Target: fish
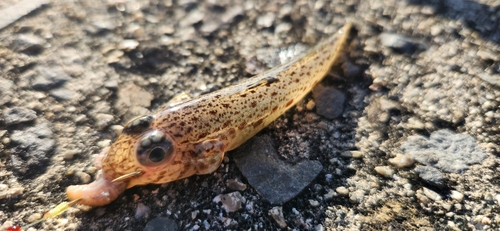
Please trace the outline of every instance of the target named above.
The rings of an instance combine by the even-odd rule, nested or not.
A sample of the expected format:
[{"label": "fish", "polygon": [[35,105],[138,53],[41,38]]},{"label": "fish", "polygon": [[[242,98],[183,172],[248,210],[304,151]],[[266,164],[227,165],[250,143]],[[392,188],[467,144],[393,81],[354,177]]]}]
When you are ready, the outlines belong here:
[{"label": "fish", "polygon": [[319,43],[308,51],[289,61],[232,86],[193,98],[184,95],[176,98],[154,114],[139,116],[129,121],[115,141],[99,155],[96,160],[99,170],[95,181],[89,184],[69,186],[66,191],[68,199],[77,203],[92,206],[102,206],[112,202],[127,189],[139,185],[167,183],[195,175],[212,173],[220,166],[227,152],[236,148],[252,137],[301,100],[318,83],[328,74],[332,66],[340,60],[349,42],[349,35],[353,24],[347,23],[339,32]]}]

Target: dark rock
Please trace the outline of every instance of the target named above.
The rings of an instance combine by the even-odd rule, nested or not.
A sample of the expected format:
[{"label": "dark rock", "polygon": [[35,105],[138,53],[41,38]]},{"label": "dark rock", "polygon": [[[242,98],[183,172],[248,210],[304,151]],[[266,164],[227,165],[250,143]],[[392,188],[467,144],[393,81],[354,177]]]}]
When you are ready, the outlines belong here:
[{"label": "dark rock", "polygon": [[456,134],[448,130],[440,130],[433,132],[429,138],[418,135],[411,136],[405,141],[401,147],[402,152],[408,154],[418,162],[430,166],[440,169],[446,172],[462,173],[473,164],[479,163],[487,157],[483,150],[477,145],[475,139],[471,136],[467,134]]},{"label": "dark rock", "polygon": [[343,72],[345,76],[349,79],[359,76],[361,73],[361,68],[357,65],[351,62],[347,61],[342,64],[342,66]]},{"label": "dark rock", "polygon": [[12,165],[15,171],[25,177],[32,177],[37,174],[43,172],[49,160],[51,153],[56,143],[52,137],[52,131],[49,126],[48,122],[43,121],[43,122],[38,121],[36,125],[25,130],[14,131],[10,138],[13,145],[11,150],[12,156],[11,154]]},{"label": "dark rock", "polygon": [[316,108],[316,113],[328,119],[332,119],[336,118],[342,114],[346,97],[342,92],[330,87],[326,87],[318,85],[313,88],[313,96],[315,100]]},{"label": "dark rock", "polygon": [[427,166],[418,166],[415,168],[415,172],[418,173],[420,178],[429,184],[436,186],[440,188],[444,188],[445,186],[446,177],[445,176],[442,172],[437,169],[433,167]]},{"label": "dark rock", "polygon": [[270,137],[266,135],[261,136],[257,136],[251,139],[234,151],[234,159],[238,168],[247,179],[250,185],[265,199],[273,204],[282,204],[293,198],[303,190],[308,185],[313,181],[322,169],[322,165],[319,161],[305,160],[295,165],[291,165],[281,160],[277,154]]},{"label": "dark rock", "polygon": [[174,220],[164,217],[158,217],[149,221],[146,225],[144,229],[144,231],[151,231],[162,230],[175,231],[179,230],[179,226],[178,225]]},{"label": "dark rock", "polygon": [[425,44],[417,42],[411,39],[401,35],[393,33],[381,33],[379,39],[380,37],[380,41],[383,46],[388,47],[399,53],[405,54],[407,55],[411,55],[418,51],[422,51],[427,49],[427,46]]},{"label": "dark rock", "polygon": [[7,126],[9,126],[26,122],[32,121],[37,118],[36,112],[30,109],[21,107],[13,107],[15,108],[10,108],[5,110],[4,115],[4,121]]},{"label": "dark rock", "polygon": [[69,75],[64,72],[61,68],[55,67],[48,67],[38,66],[36,69],[36,73],[32,82],[31,85],[33,89],[38,90],[46,91],[60,86],[66,82],[71,79]]}]

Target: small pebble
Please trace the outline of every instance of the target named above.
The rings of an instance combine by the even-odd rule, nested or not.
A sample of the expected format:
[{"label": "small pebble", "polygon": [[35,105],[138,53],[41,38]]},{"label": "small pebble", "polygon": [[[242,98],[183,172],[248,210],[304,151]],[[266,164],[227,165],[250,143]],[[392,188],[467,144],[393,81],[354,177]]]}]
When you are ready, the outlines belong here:
[{"label": "small pebble", "polygon": [[242,191],[246,190],[247,186],[247,185],[241,182],[237,179],[230,179],[232,180],[228,180],[226,184],[228,188],[228,189],[233,190]]},{"label": "small pebble", "polygon": [[7,137],[4,137],[2,140],[2,144],[7,145],[9,145],[11,141],[11,139]]},{"label": "small pebble", "polygon": [[352,156],[352,158],[354,158],[358,159],[363,157],[363,153],[360,151],[350,151]]},{"label": "small pebble", "polygon": [[287,225],[284,218],[282,208],[281,206],[275,206],[277,207],[273,207],[270,211],[269,209],[269,214],[278,224],[281,228],[286,228],[287,226]]},{"label": "small pebble", "polygon": [[222,194],[213,199],[216,203],[219,199],[222,204],[226,212],[233,212],[237,211],[242,208],[242,200],[243,198],[240,192],[236,191],[231,193],[226,194]]},{"label": "small pebble", "polygon": [[462,202],[463,198],[464,200],[464,195],[461,193],[457,191],[453,190],[451,190],[451,192],[450,197],[456,201],[458,202]]},{"label": "small pebble", "polygon": [[360,203],[364,200],[366,192],[363,190],[357,190],[353,192],[349,195],[349,200],[354,203]]},{"label": "small pebble", "polygon": [[316,105],[316,113],[328,119],[332,119],[336,118],[341,115],[344,109],[344,104],[346,100],[346,97],[344,93],[334,88],[330,87],[326,87],[318,85],[313,88],[313,96],[315,100]]},{"label": "small pebble", "polygon": [[88,174],[84,172],[80,171],[76,171],[75,173],[75,177],[76,175],[80,180],[80,182],[85,184],[90,183],[91,179],[91,176]]},{"label": "small pebble", "polygon": [[58,88],[50,90],[49,94],[57,100],[62,101],[71,100],[76,98],[80,95],[76,92],[65,88]]},{"label": "small pebble", "polygon": [[403,168],[411,166],[414,164],[414,160],[410,157],[408,155],[402,154],[396,154],[396,157],[392,158],[388,160],[389,163],[397,168]]},{"label": "small pebble", "polygon": [[375,171],[379,174],[385,177],[391,177],[393,176],[395,172],[394,173],[394,169],[393,169],[389,166],[377,166],[376,168],[375,166]]},{"label": "small pebble", "polygon": [[114,116],[109,114],[98,113],[95,117],[94,117],[96,121],[96,125],[99,130],[102,130],[112,124],[113,120],[114,120]]},{"label": "small pebble", "polygon": [[262,15],[257,18],[257,25],[262,28],[267,28],[272,26],[276,17],[276,16],[274,13],[270,12],[267,13]]},{"label": "small pebble", "polygon": [[422,44],[404,36],[399,34],[392,33],[388,33],[384,32],[379,36],[381,44],[386,47],[392,48],[394,51],[408,55],[410,55],[414,53],[419,50],[424,50],[426,49],[426,45]]},{"label": "small pebble", "polygon": [[500,61],[499,55],[494,53],[494,52],[487,50],[480,50],[477,52],[477,56],[484,60]]},{"label": "small pebble", "polygon": [[328,189],[327,193],[323,195],[323,196],[325,200],[329,200],[333,198],[333,197],[338,195],[337,194],[333,189]]},{"label": "small pebble", "polygon": [[139,219],[143,217],[151,212],[151,209],[147,206],[142,203],[138,203],[137,206],[134,217],[136,218],[134,219]]},{"label": "small pebble", "polygon": [[306,109],[310,111],[313,109],[314,109],[315,105],[315,102],[313,100],[309,100],[306,105]]},{"label": "small pebble", "polygon": [[105,139],[97,142],[97,146],[99,146],[101,148],[105,148],[110,146],[111,144],[111,140],[107,139]]},{"label": "small pebble", "polygon": [[109,89],[116,90],[118,87],[118,81],[116,80],[106,80],[108,81],[104,82],[104,87]]},{"label": "small pebble", "polygon": [[408,129],[421,130],[425,129],[425,124],[420,120],[416,118],[412,117],[408,119],[406,126]]},{"label": "small pebble", "polygon": [[416,197],[420,203],[427,204],[430,202],[429,198],[426,196],[420,193],[418,193],[417,192]]},{"label": "small pebble", "polygon": [[116,135],[120,135],[123,129],[123,126],[121,125],[111,125],[110,128]]},{"label": "small pebble", "polygon": [[345,196],[349,195],[349,191],[346,187],[340,186],[341,187],[337,187],[335,191],[340,194],[340,195]]},{"label": "small pebble", "polygon": [[74,155],[79,153],[81,151],[79,150],[68,150],[66,151],[62,154],[64,159],[66,160],[70,160],[74,158]]},{"label": "small pebble", "polygon": [[414,168],[414,171],[419,174],[419,177],[424,181],[440,188],[444,188],[446,185],[446,178],[445,174],[440,171],[436,168],[435,168],[428,166],[418,166]]},{"label": "small pebble", "polygon": [[313,207],[317,207],[321,204],[316,200],[309,200],[310,205]]},{"label": "small pebble", "polygon": [[40,213],[34,213],[30,215],[30,217],[29,215],[27,219],[28,223],[31,223],[41,219],[42,218],[42,214]]},{"label": "small pebble", "polygon": [[118,44],[118,49],[122,50],[129,51],[136,49],[139,45],[139,42],[135,40],[131,39],[127,39],[125,40],[124,40]]},{"label": "small pebble", "polygon": [[345,152],[341,152],[340,156],[346,158],[351,158],[352,156],[352,155],[351,151],[343,151]]},{"label": "small pebble", "polygon": [[424,187],[423,186],[423,191],[424,195],[428,197],[430,199],[434,201],[438,201],[442,200],[442,198],[439,194],[432,190],[428,188]]},{"label": "small pebble", "polygon": [[[498,205],[500,205],[500,194],[496,194],[495,197],[494,197]],[[463,199],[463,194],[462,197]]]}]

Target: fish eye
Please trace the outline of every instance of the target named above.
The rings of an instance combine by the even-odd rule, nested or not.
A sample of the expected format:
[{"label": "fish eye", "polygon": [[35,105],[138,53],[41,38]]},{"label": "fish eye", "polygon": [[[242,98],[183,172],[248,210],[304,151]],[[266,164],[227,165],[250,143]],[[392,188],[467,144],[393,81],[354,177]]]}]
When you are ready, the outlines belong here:
[{"label": "fish eye", "polygon": [[158,130],[154,130],[144,134],[139,140],[137,146],[136,158],[140,164],[149,167],[154,167],[162,164],[169,161],[173,156],[173,152],[174,148],[171,140],[162,132]]},{"label": "fish eye", "polygon": [[164,149],[160,148],[161,147],[157,147],[153,149],[152,149],[149,154],[149,160],[156,163],[157,162],[159,162],[163,160],[166,154]]}]

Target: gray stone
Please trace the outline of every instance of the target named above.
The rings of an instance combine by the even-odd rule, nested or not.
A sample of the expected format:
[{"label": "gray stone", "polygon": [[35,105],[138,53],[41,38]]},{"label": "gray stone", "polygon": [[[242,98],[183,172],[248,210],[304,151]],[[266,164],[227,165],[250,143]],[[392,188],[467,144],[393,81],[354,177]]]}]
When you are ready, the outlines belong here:
[{"label": "gray stone", "polygon": [[380,41],[383,46],[388,47],[399,53],[404,53],[402,54],[410,55],[418,51],[424,50],[428,49],[426,45],[415,41],[411,39],[401,35],[393,33],[384,33],[380,34]]},{"label": "gray stone", "polygon": [[78,97],[80,95],[76,92],[65,88],[58,88],[50,91],[49,94],[57,100],[62,101],[71,100]]},{"label": "gray stone", "polygon": [[14,108],[9,108],[5,110],[4,115],[4,121],[7,126],[15,125],[18,124],[26,122],[32,121],[37,118],[36,112],[30,109],[21,107],[12,107]]},{"label": "gray stone", "polygon": [[94,118],[96,122],[97,123],[95,123],[99,130],[103,130],[104,129],[110,125],[111,125],[114,120],[114,116],[109,114],[99,113],[95,115]]},{"label": "gray stone", "polygon": [[318,84],[313,90],[313,96],[315,100],[316,106],[316,113],[328,119],[332,119],[336,118],[341,115],[344,109],[344,105],[346,98],[345,94],[331,87],[325,87]]},{"label": "gray stone", "polygon": [[415,172],[419,174],[419,177],[427,183],[440,188],[444,188],[445,186],[446,177],[442,172],[437,169],[433,167],[427,166],[418,166],[415,168]]},{"label": "gray stone", "polygon": [[11,159],[13,168],[17,173],[29,178],[43,172],[49,161],[49,159],[55,146],[55,141],[52,137],[52,131],[47,122],[43,121],[39,121],[36,125],[25,130],[20,130],[14,131],[10,138],[13,145],[11,152]]},{"label": "gray stone", "polygon": [[440,169],[446,172],[452,172],[459,173],[463,172],[473,164],[479,163],[487,157],[483,150],[477,146],[475,139],[471,136],[467,134],[456,134],[448,130],[440,130],[433,132],[429,138],[418,135],[411,136],[402,144],[401,148],[402,152],[408,154],[418,162],[430,166]]},{"label": "gray stone", "polygon": [[14,50],[22,52],[28,54],[34,55],[42,53],[44,49],[44,44],[47,42],[42,38],[32,34],[19,34],[12,42],[12,46]]},{"label": "gray stone", "polygon": [[33,89],[38,90],[46,91],[60,86],[66,82],[71,79],[69,75],[64,72],[61,68],[57,67],[52,67],[38,66],[36,69],[36,73],[32,82],[31,85]]},{"label": "gray stone", "polygon": [[265,199],[273,204],[282,204],[293,198],[303,190],[308,185],[313,181],[322,169],[322,164],[318,161],[305,160],[295,165],[291,165],[281,160],[277,154],[271,138],[266,135],[261,136],[257,136],[251,139],[234,151],[234,159],[238,168],[242,171],[242,173],[247,179],[250,185]]},{"label": "gray stone", "polygon": [[144,229],[144,231],[151,231],[162,230],[175,231],[179,230],[179,227],[177,223],[173,220],[166,217],[158,217],[149,221],[146,225]]}]

